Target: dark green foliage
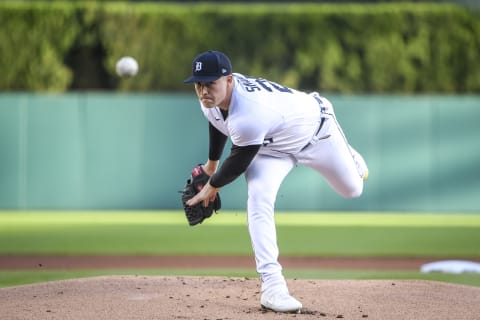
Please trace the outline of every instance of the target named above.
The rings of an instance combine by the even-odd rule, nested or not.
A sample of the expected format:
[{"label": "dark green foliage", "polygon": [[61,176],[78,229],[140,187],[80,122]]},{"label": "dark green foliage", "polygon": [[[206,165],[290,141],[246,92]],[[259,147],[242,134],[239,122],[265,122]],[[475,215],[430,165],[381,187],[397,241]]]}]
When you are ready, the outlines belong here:
[{"label": "dark green foliage", "polygon": [[[242,73],[266,77],[289,86],[313,90],[348,93],[368,92],[377,93],[391,92],[412,93],[434,92],[447,93],[480,92],[480,22],[479,15],[462,7],[448,4],[408,3],[352,4],[245,4],[197,3],[193,4],[88,2],[6,3],[0,3],[0,75],[0,90],[60,91],[86,89],[106,89],[138,91],[192,91],[182,83],[190,72],[191,59],[198,53],[210,49],[225,51],[232,59],[234,70]],[[140,71],[136,79],[119,79],[114,72],[115,61],[126,54],[138,59]]]},{"label": "dark green foliage", "polygon": [[76,18],[75,12],[71,6],[65,6],[61,8],[54,6],[49,7],[34,5],[28,6],[6,5],[0,6],[0,55],[1,59],[0,68],[0,90],[64,90],[72,80],[72,71],[64,65],[62,60],[67,51],[73,44],[82,27]]}]

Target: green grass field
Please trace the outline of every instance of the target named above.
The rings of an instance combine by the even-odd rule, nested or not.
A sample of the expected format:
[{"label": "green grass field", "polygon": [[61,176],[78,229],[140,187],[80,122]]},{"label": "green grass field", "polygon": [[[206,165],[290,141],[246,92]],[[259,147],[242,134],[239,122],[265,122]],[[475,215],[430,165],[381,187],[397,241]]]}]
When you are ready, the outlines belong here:
[{"label": "green grass field", "polygon": [[[0,216],[0,255],[210,255],[251,256],[252,252],[246,224],[246,215],[242,212],[222,212],[200,226],[188,227],[182,211],[97,211],[37,212],[1,211]],[[445,214],[395,213],[374,214],[358,213],[285,213],[277,213],[278,239],[282,256],[413,257],[480,259],[480,214]],[[0,287],[49,280],[108,274],[153,274],[222,275],[256,277],[255,270],[83,270],[73,271],[57,270],[28,271],[2,270],[0,274]],[[451,275],[447,274],[422,274],[418,272],[392,271],[365,271],[353,270],[345,271],[323,270],[285,270],[286,276],[301,278],[352,279],[428,279],[480,286],[480,274]]]}]

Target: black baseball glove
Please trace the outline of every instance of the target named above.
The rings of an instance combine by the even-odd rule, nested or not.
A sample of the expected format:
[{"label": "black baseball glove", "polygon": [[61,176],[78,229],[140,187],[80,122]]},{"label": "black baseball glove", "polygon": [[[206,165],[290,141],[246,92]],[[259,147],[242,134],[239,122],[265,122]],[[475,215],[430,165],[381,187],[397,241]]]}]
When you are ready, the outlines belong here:
[{"label": "black baseball glove", "polygon": [[210,217],[214,211],[217,212],[221,207],[221,201],[219,193],[216,194],[214,201],[210,201],[207,207],[203,206],[203,201],[195,205],[191,206],[187,205],[186,202],[195,196],[204,186],[208,181],[210,177],[203,169],[201,165],[199,165],[192,169],[190,180],[188,179],[184,188],[180,193],[183,206],[189,225],[192,226],[202,223],[205,219]]}]

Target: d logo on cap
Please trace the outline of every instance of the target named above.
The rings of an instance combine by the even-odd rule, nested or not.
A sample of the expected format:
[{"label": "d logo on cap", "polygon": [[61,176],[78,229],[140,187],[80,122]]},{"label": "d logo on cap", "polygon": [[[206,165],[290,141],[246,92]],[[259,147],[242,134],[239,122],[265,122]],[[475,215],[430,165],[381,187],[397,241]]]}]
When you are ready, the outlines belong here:
[{"label": "d logo on cap", "polygon": [[232,73],[232,68],[230,60],[224,53],[217,51],[207,51],[196,56],[192,63],[192,76],[183,81],[186,83],[197,82],[211,82],[216,80],[223,76],[228,75]]}]

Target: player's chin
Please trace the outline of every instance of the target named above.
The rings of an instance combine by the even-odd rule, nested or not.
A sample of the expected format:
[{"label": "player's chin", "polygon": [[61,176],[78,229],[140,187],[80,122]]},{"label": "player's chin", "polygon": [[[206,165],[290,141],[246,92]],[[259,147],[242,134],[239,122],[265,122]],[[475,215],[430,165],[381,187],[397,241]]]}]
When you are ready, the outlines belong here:
[{"label": "player's chin", "polygon": [[202,105],[207,108],[212,108],[216,106],[215,101],[211,99],[201,99]]}]

